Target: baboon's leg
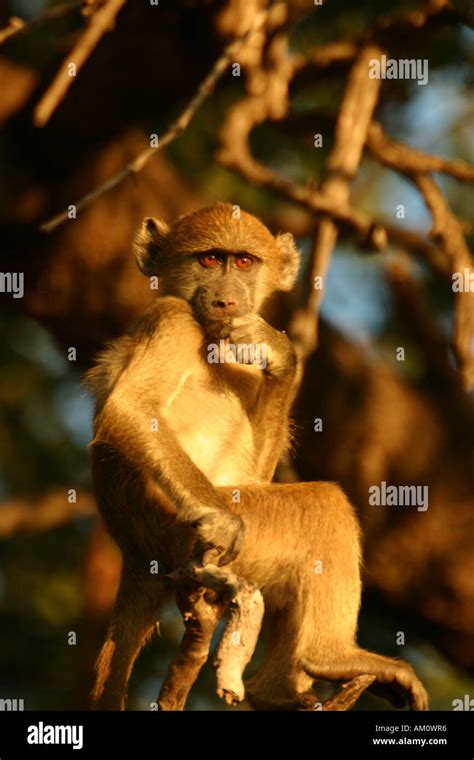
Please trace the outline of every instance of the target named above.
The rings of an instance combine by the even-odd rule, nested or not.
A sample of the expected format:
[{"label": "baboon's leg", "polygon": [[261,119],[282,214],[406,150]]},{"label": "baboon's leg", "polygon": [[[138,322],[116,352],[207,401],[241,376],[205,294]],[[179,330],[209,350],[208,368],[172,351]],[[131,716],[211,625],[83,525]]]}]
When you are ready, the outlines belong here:
[{"label": "baboon's leg", "polygon": [[160,603],[165,596],[161,582],[131,568],[124,562],[119,590],[106,638],[96,662],[96,679],[92,694],[93,709],[110,710],[124,710],[128,682],[134,662],[140,651],[153,632],[157,621]]},{"label": "baboon's leg", "polygon": [[251,706],[256,710],[298,710],[308,707],[308,702],[316,703],[318,699],[315,693],[311,690],[313,679],[305,672],[303,668],[298,666],[292,657],[290,642],[294,642],[296,634],[293,618],[286,610],[266,614],[265,628],[266,648],[266,656],[258,671],[246,684],[246,696]]}]

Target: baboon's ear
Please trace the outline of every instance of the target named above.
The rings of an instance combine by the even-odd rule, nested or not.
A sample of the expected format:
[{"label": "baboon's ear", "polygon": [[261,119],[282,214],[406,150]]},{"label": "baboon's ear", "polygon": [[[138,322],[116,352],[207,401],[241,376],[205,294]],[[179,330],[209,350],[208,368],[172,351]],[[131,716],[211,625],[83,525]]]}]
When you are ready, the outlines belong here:
[{"label": "baboon's ear", "polygon": [[133,249],[138,266],[145,275],[150,276],[159,274],[160,258],[161,253],[169,232],[169,227],[163,220],[159,220],[151,217],[146,217],[135,236],[133,243]]},{"label": "baboon's ear", "polygon": [[280,252],[280,266],[278,288],[283,291],[290,291],[293,287],[295,283],[300,263],[300,254],[297,248],[293,237],[291,233],[284,233],[276,236],[276,242]]}]

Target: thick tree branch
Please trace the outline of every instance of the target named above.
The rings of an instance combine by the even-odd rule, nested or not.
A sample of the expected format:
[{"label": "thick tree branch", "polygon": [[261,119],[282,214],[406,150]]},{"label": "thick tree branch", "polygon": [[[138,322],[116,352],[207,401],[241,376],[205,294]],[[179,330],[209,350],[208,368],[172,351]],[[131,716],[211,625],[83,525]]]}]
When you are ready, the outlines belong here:
[{"label": "thick tree branch", "polygon": [[[350,195],[351,183],[359,167],[368,130],[378,98],[381,84],[380,80],[368,78],[369,60],[380,56],[382,50],[373,46],[368,46],[362,50],[351,70],[336,122],[333,147],[327,162],[327,176],[321,187],[321,193],[333,207],[348,204]],[[324,292],[323,284],[320,288],[318,283],[324,283],[330,260],[338,235],[338,228],[332,219],[326,217],[318,223],[315,234],[308,281],[308,296],[303,306],[296,310],[288,328],[288,332],[294,343],[300,359],[300,373],[304,372],[304,364],[317,345],[319,311]],[[380,246],[384,246],[386,242],[384,233],[380,230]]]},{"label": "thick tree branch", "polygon": [[254,652],[261,626],[264,610],[263,598],[257,587],[235,575],[231,570],[210,564],[203,566],[191,561],[183,570],[168,575],[166,581],[179,591],[177,597],[182,612],[186,628],[178,653],[171,664],[157,700],[161,710],[182,710],[193,685],[208,657],[211,640],[217,623],[228,608],[229,617],[220,641],[214,663],[217,673],[217,693],[227,704],[234,705],[243,700],[245,695],[243,673]]},{"label": "thick tree branch", "polygon": [[185,626],[185,631],[178,651],[170,665],[159,694],[157,701],[160,710],[173,711],[179,711],[184,709],[189,693],[209,655],[209,650],[213,634],[217,624],[225,609],[225,605],[217,603],[217,596],[202,586],[185,594],[177,594],[177,599]]}]

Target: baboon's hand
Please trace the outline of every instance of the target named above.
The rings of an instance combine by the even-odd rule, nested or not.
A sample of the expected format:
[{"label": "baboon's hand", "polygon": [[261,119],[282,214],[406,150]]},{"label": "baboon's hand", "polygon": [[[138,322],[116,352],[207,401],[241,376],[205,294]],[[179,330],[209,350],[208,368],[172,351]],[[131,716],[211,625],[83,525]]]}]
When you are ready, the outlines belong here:
[{"label": "baboon's hand", "polygon": [[237,361],[244,363],[250,363],[260,365],[262,369],[275,376],[292,376],[296,364],[294,350],[287,336],[274,328],[258,315],[253,315],[251,321],[241,322],[235,319],[231,326],[223,328],[222,337],[228,337],[231,343],[237,346],[245,346],[254,347],[254,350],[237,353]]},{"label": "baboon's hand", "polygon": [[197,533],[197,541],[194,554],[205,564],[210,562],[220,565],[224,565],[229,563],[237,557],[242,545],[245,527],[240,517],[227,510],[215,509],[206,513],[194,523]]}]

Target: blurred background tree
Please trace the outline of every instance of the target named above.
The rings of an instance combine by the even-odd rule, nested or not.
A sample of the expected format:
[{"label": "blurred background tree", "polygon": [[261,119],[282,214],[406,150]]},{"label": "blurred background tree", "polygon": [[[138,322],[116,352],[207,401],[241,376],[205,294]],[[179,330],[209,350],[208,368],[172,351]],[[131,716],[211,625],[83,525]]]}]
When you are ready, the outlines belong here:
[{"label": "blurred background tree", "polygon": [[[462,262],[471,265],[473,205],[467,182],[474,179],[473,84],[474,35],[469,4],[444,0],[401,0],[391,3],[294,0],[277,4],[260,31],[243,43],[234,60],[242,69],[229,68],[194,115],[186,131],[136,173],[105,192],[104,183],[150,145],[150,135],[163,135],[188,102],[228,43],[243,34],[264,3],[259,0],[160,0],[159,4],[118,2],[113,27],[107,28],[41,127],[40,110],[61,68],[108,2],[0,1],[0,231],[2,272],[24,272],[24,298],[1,292],[0,332],[0,697],[24,698],[26,709],[66,709],[86,706],[92,667],[115,594],[120,558],[95,515],[87,455],[92,409],[80,377],[104,342],[119,335],[156,295],[136,269],[131,252],[131,237],[145,215],[173,218],[220,199],[235,203],[262,217],[271,229],[294,232],[303,251],[306,268],[299,293],[273,305],[273,323],[289,330],[305,362],[295,413],[294,455],[279,467],[280,479],[336,479],[358,507],[365,539],[365,594],[359,634],[363,645],[412,661],[427,684],[434,709],[452,709],[452,700],[474,690],[474,608],[472,383],[472,294],[454,296],[450,276]],[[422,87],[412,79],[384,79],[374,101],[374,119],[361,91],[360,120],[368,112],[372,124],[364,130],[365,153],[331,199],[331,168],[337,143],[338,116],[360,53],[372,47],[394,59],[428,59],[429,83]],[[171,607],[161,623],[161,638],[142,654],[131,682],[129,708],[149,709],[183,627]],[[368,502],[369,486],[381,483],[429,485],[429,509],[373,507]],[[215,696],[208,665],[192,693],[189,709],[225,709]],[[103,190],[74,217],[49,227],[43,223],[100,186]],[[325,275],[323,303],[306,291],[313,273]],[[239,135],[233,115],[248,129],[251,160],[243,153],[247,134]],[[384,709],[384,704],[364,695],[358,708]],[[286,61],[301,61],[285,81]],[[320,242],[328,227],[336,245]],[[340,188],[350,194],[350,205],[338,196]],[[405,361],[397,361],[397,347],[405,348]],[[354,131],[360,114],[352,101]],[[446,157],[440,165],[425,154]]]}]

